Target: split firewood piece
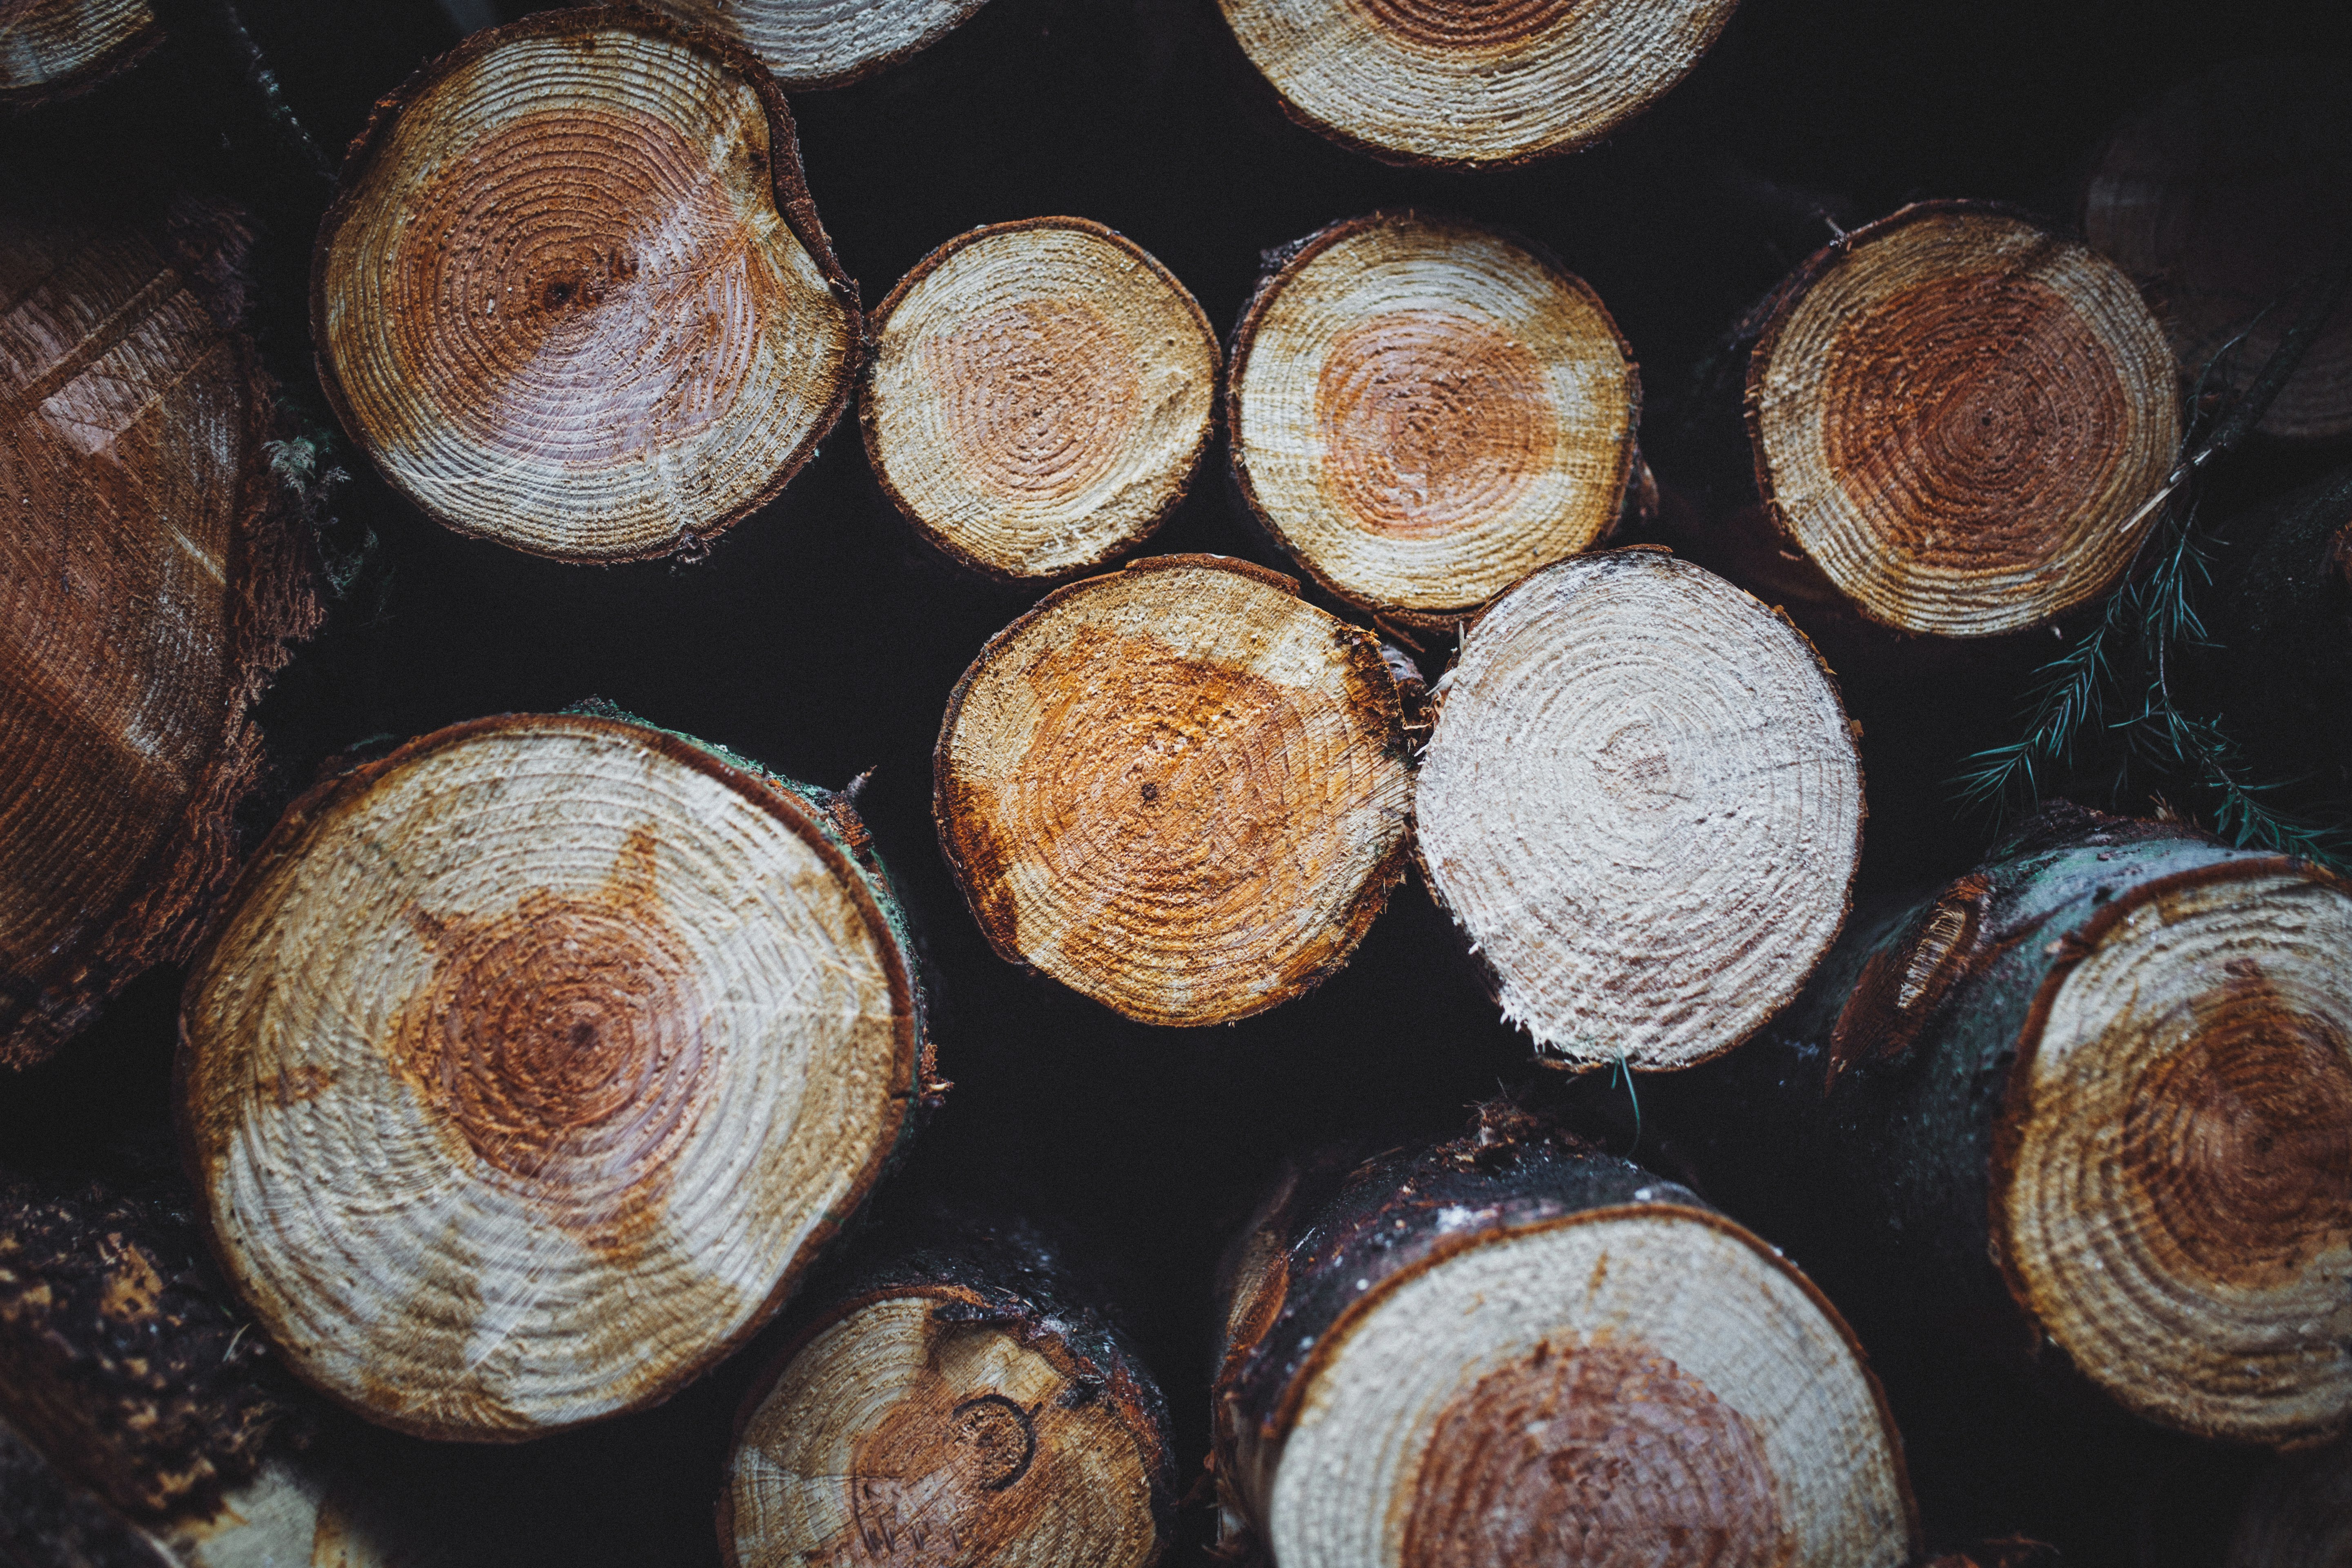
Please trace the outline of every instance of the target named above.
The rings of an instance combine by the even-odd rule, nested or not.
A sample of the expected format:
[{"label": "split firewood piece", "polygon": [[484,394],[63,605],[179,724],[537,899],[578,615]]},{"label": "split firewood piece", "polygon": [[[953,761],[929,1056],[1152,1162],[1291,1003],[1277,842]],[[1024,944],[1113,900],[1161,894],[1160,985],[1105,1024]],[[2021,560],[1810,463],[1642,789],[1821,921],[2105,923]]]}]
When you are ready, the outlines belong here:
[{"label": "split firewood piece", "polygon": [[22,1067],[48,1056],[125,983],[152,964],[184,958],[235,868],[235,810],[264,772],[263,747],[249,713],[294,639],[317,625],[310,547],[297,499],[271,468],[274,394],[239,326],[248,234],[238,214],[189,196],[157,213],[131,212],[103,193],[61,194],[0,178],[0,486],[10,521],[0,535],[0,1067]]},{"label": "split firewood piece", "polygon": [[1141,543],[1182,500],[1210,438],[1221,353],[1206,318],[1181,283],[1139,247],[1099,224],[1064,216],[975,228],[933,251],[902,280],[876,314],[874,354],[862,380],[861,421],[866,450],[881,484],[922,539],[961,564],[999,580],[1054,577],[1102,567]]},{"label": "split firewood piece", "polygon": [[25,0],[0,10],[0,110],[25,107],[85,90],[145,56],[163,41],[162,28],[147,0]]},{"label": "split firewood piece", "polygon": [[986,0],[652,0],[657,8],[685,22],[715,29],[747,46],[787,91],[842,87],[900,62],[933,44],[974,15]]},{"label": "split firewood piece", "polygon": [[866,1256],[835,1279],[746,1398],[719,1508],[719,1536],[730,1568],[797,1568],[807,1563],[948,1560],[1016,1568],[1150,1568],[1172,1542],[1175,1477],[1166,1409],[1158,1386],[1055,1240],[1024,1223],[942,1210],[863,1244]]},{"label": "split firewood piece", "polygon": [[1973,638],[2031,628],[2113,586],[2151,524],[2147,510],[2175,462],[2180,432],[2177,363],[2132,280],[2099,254],[1990,204],[1937,202],[1911,206],[1827,246],[1784,285],[1749,358],[1745,405],[1763,505],[1742,521],[1823,580],[1824,595],[1884,628]]},{"label": "split firewood piece", "polygon": [[1466,633],[1422,763],[1416,795],[1418,851],[1431,887],[1487,970],[1506,1018],[1529,1033],[1544,1060],[1572,1068],[1684,1068],[1737,1047],[1799,992],[1841,929],[1859,855],[1864,812],[1858,748],[1835,689],[1809,644],[1781,617],[1722,579],[1653,548],[1580,556],[1542,570],[1502,596]]},{"label": "split firewood piece", "polygon": [[488,718],[430,734],[311,792],[274,829],[192,972],[183,1005],[182,1107],[192,1160],[225,1269],[300,1375],[374,1420],[423,1436],[515,1439],[660,1401],[757,1329],[861,1199],[905,1129],[929,1066],[908,947],[853,810],[671,734],[613,718],[562,715]]},{"label": "split firewood piece", "polygon": [[1617,522],[1639,462],[1634,448],[1640,396],[1637,372],[1613,321],[1592,289],[1547,255],[1485,226],[1396,211],[1337,223],[1279,254],[1237,326],[1227,408],[1234,477],[1252,514],[1317,581],[1339,597],[1385,618],[1447,630],[1528,572],[1592,545]]},{"label": "split firewood piece", "polygon": [[989,642],[951,695],[935,758],[936,810],[943,850],[983,931],[1003,958],[1043,973],[1136,1020],[1181,1026],[1231,1022],[1301,994],[1343,964],[1384,903],[1403,866],[1412,784],[1397,688],[1375,638],[1299,600],[1290,578],[1215,555],[1156,557],[1056,591]]},{"label": "split firewood piece", "polygon": [[[2194,379],[2215,364],[2215,384],[2242,390],[2255,379],[2299,313],[2294,304],[2336,258],[2352,224],[2352,68],[2321,58],[2260,58],[2233,61],[2171,90],[2109,138],[2083,189],[2079,219],[2085,237],[2140,281],[2153,301],[2186,373]],[[2337,309],[2257,426],[2267,435],[2293,439],[2330,439],[2352,433],[2352,310]]]},{"label": "split firewood piece", "polygon": [[1736,0],[1541,0],[1504,6],[1465,6],[1437,0],[1367,0],[1338,8],[1318,0],[1220,0],[1221,8],[1246,54],[1279,93],[1293,118],[1332,140],[1394,163],[1467,166],[1520,163],[1591,144],[1651,106],[1690,70],[1711,46],[1735,7]]},{"label": "split firewood piece", "polygon": [[474,36],[381,103],[349,159],[314,251],[311,310],[323,384],[347,430],[398,489],[449,527],[557,559],[617,561],[695,550],[779,493],[843,411],[853,385],[861,329],[855,288],[835,261],[803,182],[792,120],[771,79],[740,48],[631,10],[584,8],[536,15]]},{"label": "split firewood piece", "polygon": [[2149,1420],[2201,1436],[2275,1444],[2311,1443],[2352,1419],[2352,886],[2303,860],[2224,847],[2182,827],[2063,808],[2044,814],[1988,863],[1916,904],[1861,920],[1755,1066],[1795,1097],[1772,1133],[1863,1205],[1845,1231],[1870,1249],[1856,1267],[1886,1282],[1890,1312],[1915,1323],[1944,1311],[1982,1339],[1986,1323],[2024,1322],[1994,1345],[2048,1345],[2116,1404]]},{"label": "split firewood piece", "polygon": [[2231,1545],[2225,1568],[2336,1568],[2352,1560],[2352,1442],[2340,1442],[2320,1451],[2279,1457],[2257,1481],[2241,1514]]},{"label": "split firewood piece", "polygon": [[1509,1104],[1492,1104],[1452,1143],[1294,1167],[1228,1256],[1223,1272],[1224,1358],[1214,1385],[1215,1466],[1228,1553],[1268,1550],[1282,1568],[1686,1560],[1690,1542],[1707,1542],[1712,1562],[1895,1568],[1914,1561],[1917,1535],[1899,1438],[1861,1352],[1833,1309],[1780,1253],[1677,1185],[1570,1139]]}]

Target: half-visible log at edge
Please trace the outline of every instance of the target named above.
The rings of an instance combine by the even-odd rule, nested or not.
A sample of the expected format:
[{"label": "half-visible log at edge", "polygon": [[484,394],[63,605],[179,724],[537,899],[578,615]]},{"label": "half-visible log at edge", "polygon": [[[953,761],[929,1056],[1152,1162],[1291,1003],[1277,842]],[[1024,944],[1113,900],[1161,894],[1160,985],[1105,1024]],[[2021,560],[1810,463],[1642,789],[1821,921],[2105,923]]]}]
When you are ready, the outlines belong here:
[{"label": "half-visible log at edge", "polygon": [[163,43],[165,34],[146,0],[30,0],[0,22],[0,116],[87,92],[141,62]]}]

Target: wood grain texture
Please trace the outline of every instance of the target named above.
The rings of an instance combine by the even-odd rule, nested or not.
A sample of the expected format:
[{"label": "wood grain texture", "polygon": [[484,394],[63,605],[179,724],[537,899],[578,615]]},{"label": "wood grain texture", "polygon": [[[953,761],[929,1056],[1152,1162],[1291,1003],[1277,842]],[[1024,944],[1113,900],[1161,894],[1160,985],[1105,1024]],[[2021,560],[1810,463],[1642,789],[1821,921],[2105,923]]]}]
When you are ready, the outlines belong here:
[{"label": "wood grain texture", "polygon": [[145,0],[0,0],[0,111],[28,107],[85,90],[138,60],[162,42],[163,34],[156,16]]},{"label": "wood grain texture", "polygon": [[1675,1184],[1555,1132],[1509,1105],[1492,1105],[1454,1142],[1294,1165],[1227,1258],[1225,1358],[1216,1382],[1217,1466],[1226,1555],[1296,1567],[1391,1563],[1401,1568],[1535,1562],[1621,1565],[1664,1561],[1755,1564],[1907,1564],[1916,1534],[1898,1438],[1859,1351],[1834,1311],[1781,1256]]},{"label": "wood grain texture", "polygon": [[1056,591],[988,643],[952,694],[935,757],[936,810],[943,851],[995,951],[1139,1021],[1194,1026],[1247,1016],[1304,993],[1346,962],[1402,870],[1412,785],[1397,689],[1373,637],[1297,599],[1290,579],[1222,556],[1160,556]]},{"label": "wood grain texture", "polygon": [[[2253,381],[2297,312],[2273,304],[2325,271],[2352,221],[2352,68],[2327,58],[2257,58],[2230,62],[2173,89],[2115,132],[2104,146],[2080,195],[2079,223],[2089,242],[2120,264],[2146,290],[2189,377],[2215,363],[2217,385],[2241,390]],[[2339,310],[2312,344],[2257,428],[2287,440],[2325,440],[2352,434],[2352,314]],[[2242,332],[2235,351],[2214,360]]]},{"label": "wood grain texture", "polygon": [[917,265],[874,313],[874,351],[861,381],[860,417],[866,453],[884,489],[920,537],[960,564],[997,580],[1052,578],[1100,568],[1140,545],[1184,498],[1211,436],[1222,354],[1203,313],[1175,277],[1129,240],[1083,218],[1047,218],[991,226],[956,237]]},{"label": "wood grain texture", "polygon": [[308,540],[265,451],[278,419],[273,395],[238,324],[247,232],[236,213],[191,195],[161,211],[135,210],[106,194],[66,195],[0,174],[0,493],[10,521],[0,535],[0,1066],[21,1067],[49,1055],[119,987],[150,965],[184,957],[234,868],[233,812],[263,771],[262,745],[249,713],[293,640],[317,625]]},{"label": "wood grain texture", "polygon": [[651,0],[656,7],[684,22],[711,28],[740,42],[757,57],[785,89],[794,91],[845,86],[894,65],[932,44],[975,14],[986,0]]},{"label": "wood grain texture", "polygon": [[1528,572],[1592,545],[1617,521],[1634,468],[1640,392],[1637,371],[1612,318],[1590,287],[1527,243],[1484,226],[1402,210],[1344,221],[1279,252],[1236,329],[1226,409],[1234,478],[1252,513],[1319,584],[1350,604],[1408,624],[1448,629]]},{"label": "wood grain texture", "polygon": [[2129,525],[2174,466],[2180,432],[2177,363],[2131,279],[2096,253],[1990,205],[1944,202],[1916,205],[1827,247],[1785,284],[1750,357],[1745,398],[1759,489],[1783,550],[1809,563],[1864,617],[1894,630],[1972,638],[2026,629],[2107,590],[2123,572],[2142,533]]},{"label": "wood grain texture", "polygon": [[1487,971],[1506,1018],[1528,1032],[1542,1060],[1580,1070],[1623,1061],[1637,1068],[1684,1068],[1737,1047],[1801,989],[1841,928],[1860,851],[1864,811],[1859,756],[1835,689],[1802,636],[1745,592],[1660,551],[1638,549],[1577,557],[1538,572],[1498,599],[1468,631],[1448,677],[1415,793],[1417,850],[1431,887]]},{"label": "wood grain texture", "polygon": [[855,286],[840,270],[806,192],[789,111],[762,68],[737,47],[640,12],[589,9],[540,15],[474,36],[385,100],[353,148],[314,252],[311,313],[323,384],[346,429],[397,489],[446,524],[536,553],[573,560],[634,560],[696,548],[777,495],[843,412],[854,384],[861,334]]},{"label": "wood grain texture", "polygon": [[1473,167],[1523,163],[1590,144],[1650,106],[1698,62],[1736,7],[1731,0],[1220,0],[1221,8],[1244,49],[1299,121],[1336,141],[1395,163]]},{"label": "wood grain texture", "polygon": [[2340,1568],[2352,1559],[2352,1442],[2341,1442],[2316,1451],[2280,1457],[2261,1477],[2248,1498],[2231,1538],[2225,1568]]},{"label": "wood grain texture", "polygon": [[275,829],[191,974],[182,1011],[184,1133],[224,1268],[302,1377],[370,1418],[422,1436],[515,1439],[660,1401],[756,1329],[871,1185],[928,1080],[918,992],[876,872],[853,858],[838,826],[790,788],[659,731],[614,720],[570,715],[488,719],[435,733],[312,792]]}]

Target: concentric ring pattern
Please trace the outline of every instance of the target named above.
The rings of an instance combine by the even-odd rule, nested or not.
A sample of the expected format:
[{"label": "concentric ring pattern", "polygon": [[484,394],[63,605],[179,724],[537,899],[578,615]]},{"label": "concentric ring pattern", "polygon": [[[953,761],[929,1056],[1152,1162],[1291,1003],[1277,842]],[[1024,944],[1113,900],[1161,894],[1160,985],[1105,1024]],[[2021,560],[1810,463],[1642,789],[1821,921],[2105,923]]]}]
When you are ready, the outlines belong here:
[{"label": "concentric ring pattern", "polygon": [[723,527],[772,494],[840,405],[853,366],[853,314],[776,208],[768,111],[758,91],[722,58],[660,34],[612,26],[582,36],[522,32],[461,53],[398,110],[330,216],[316,278],[322,363],[352,429],[395,485],[444,521],[541,554],[613,560],[659,552]]},{"label": "concentric ring pattern", "polygon": [[790,91],[842,85],[932,44],[980,8],[984,0],[653,0],[657,8],[688,23],[719,28],[744,43]]},{"label": "concentric ring pattern", "polygon": [[563,718],[486,721],[430,738],[280,828],[191,980],[184,1023],[191,1136],[212,1224],[233,1281],[303,1376],[378,1420],[424,1436],[526,1436],[657,1399],[758,1324],[810,1237],[854,1204],[897,1131],[912,1069],[909,992],[881,915],[812,824],[767,789],[632,725]]},{"label": "concentric ring pattern", "polygon": [[102,74],[117,56],[126,54],[156,31],[157,19],[146,0],[18,0],[0,6],[0,105],[14,100],[32,101],[47,91],[66,88]]}]

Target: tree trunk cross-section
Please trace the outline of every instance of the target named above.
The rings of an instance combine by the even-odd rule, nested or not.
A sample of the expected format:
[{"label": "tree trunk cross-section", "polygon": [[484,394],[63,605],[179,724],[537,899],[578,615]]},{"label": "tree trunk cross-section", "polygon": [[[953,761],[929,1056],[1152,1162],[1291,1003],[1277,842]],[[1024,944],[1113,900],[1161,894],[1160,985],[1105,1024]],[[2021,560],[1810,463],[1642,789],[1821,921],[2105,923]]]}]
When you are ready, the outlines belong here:
[{"label": "tree trunk cross-section", "polygon": [[1767,526],[1864,618],[1895,630],[1967,638],[2028,629],[2107,590],[2124,571],[2150,522],[2139,515],[2174,467],[2180,433],[2177,364],[2158,324],[2129,279],[2106,258],[1996,206],[1933,202],[1908,207],[1823,249],[1785,284],[1749,359],[1745,406]]},{"label": "tree trunk cross-section", "polygon": [[964,1217],[964,1224],[866,1267],[831,1291],[747,1397],[720,1508],[720,1541],[732,1568],[796,1568],[820,1563],[843,1568],[1150,1568],[1170,1547],[1175,1475],[1160,1390],[1094,1302],[1073,1294],[1068,1267],[1029,1228]]},{"label": "tree trunk cross-section", "polygon": [[1549,1131],[1508,1106],[1487,1106],[1467,1135],[1444,1145],[1294,1169],[1226,1258],[1225,1355],[1216,1384],[1216,1467],[1229,1553],[1267,1551],[1283,1568],[1467,1568],[1538,1563],[1614,1568],[1672,1561],[1765,1568],[1897,1568],[1913,1561],[1916,1531],[1899,1439],[1860,1352],[1833,1310],[1780,1255],[1680,1187]]},{"label": "tree trunk cross-section", "polygon": [[1193,1026],[1232,1021],[1301,994],[1346,962],[1402,871],[1412,785],[1398,689],[1375,638],[1299,600],[1289,578],[1223,557],[1175,554],[1057,590],[988,643],[950,697],[936,755],[936,809],[943,849],[982,930],[999,952],[1141,1022]]},{"label": "tree trunk cross-section", "polygon": [[[2236,61],[2173,89],[2109,139],[2083,192],[2080,223],[2087,238],[2144,284],[2188,374],[2195,378],[2231,340],[2245,335],[2221,366],[2221,384],[2242,390],[2255,378],[2298,312],[2277,302],[2323,272],[2352,227],[2352,70],[2337,61],[2271,58]],[[2339,308],[2314,342],[2258,426],[2266,435],[2293,439],[2330,439],[2352,433],[2352,311]]]},{"label": "tree trunk cross-section", "polygon": [[949,241],[918,265],[875,312],[873,356],[862,379],[861,429],[875,474],[919,536],[960,563],[999,580],[1060,576],[1101,567],[1139,544],[1182,500],[1210,438],[1221,354],[1205,316],[1180,282],[1148,254],[1114,232],[1080,218],[1045,218],[980,228]]},{"label": "tree trunk cross-section", "polygon": [[1860,851],[1864,809],[1858,750],[1834,687],[1808,643],[1781,617],[1716,576],[1652,548],[1575,557],[1535,574],[1499,598],[1466,633],[1423,761],[1416,793],[1417,850],[1433,893],[1462,930],[1491,977],[1506,1018],[1529,1032],[1544,1059],[1572,1067],[1683,1068],[1737,1047],[1799,992],[1841,929]]},{"label": "tree trunk cross-section", "polygon": [[1234,476],[1253,514],[1316,580],[1341,598],[1384,617],[1446,629],[1529,571],[1590,546],[1617,522],[1633,473],[1640,395],[1637,373],[1613,321],[1590,287],[1526,244],[1482,226],[1398,211],[1333,225],[1281,253],[1237,326],[1227,406]]},{"label": "tree trunk cross-section", "polygon": [[569,715],[488,719],[432,734],[312,792],[274,830],[192,973],[183,1005],[181,1070],[185,1141],[224,1268],[301,1376],[374,1420],[423,1436],[513,1439],[659,1401],[757,1329],[875,1180],[928,1079],[919,1002],[906,945],[853,815],[659,731],[608,719]]},{"label": "tree trunk cross-section", "polygon": [[1464,166],[1521,163],[1589,144],[1651,106],[1698,62],[1732,13],[1737,0],[1515,0],[1500,5],[1474,0],[1220,0],[1221,7],[1246,55],[1278,91],[1294,118],[1335,141],[1394,163]]},{"label": "tree trunk cross-section", "polygon": [[543,14],[475,36],[386,100],[355,145],[314,253],[311,310],[322,381],[347,430],[395,487],[446,525],[547,556],[603,561],[645,558],[696,547],[774,498],[839,416],[853,387],[860,333],[855,287],[839,268],[806,191],[790,114],[764,70],[737,47],[634,11],[584,9]]},{"label": "tree trunk cross-section", "polygon": [[683,22],[711,27],[741,42],[772,72],[782,89],[797,91],[844,86],[898,63],[934,43],[978,11],[986,0],[652,0],[656,6]]},{"label": "tree trunk cross-section", "polygon": [[316,625],[306,542],[263,448],[277,419],[273,395],[236,325],[247,233],[236,215],[189,198],[155,221],[0,180],[0,489],[9,523],[0,533],[0,1065],[20,1067],[48,1055],[115,990],[150,965],[184,957],[234,868],[234,809],[262,772],[262,747],[248,713],[293,639]]},{"label": "tree trunk cross-section", "polygon": [[142,0],[0,0],[0,112],[84,90],[144,56],[163,40],[154,11]]}]

